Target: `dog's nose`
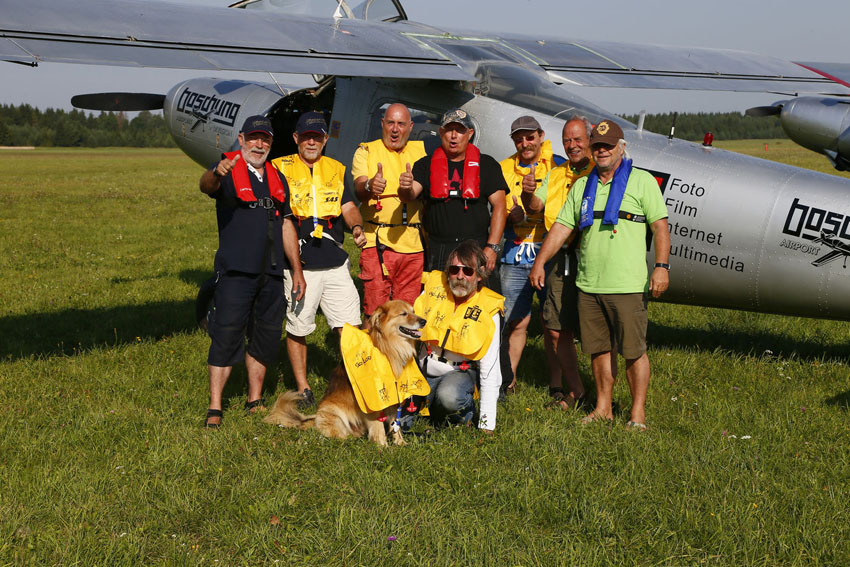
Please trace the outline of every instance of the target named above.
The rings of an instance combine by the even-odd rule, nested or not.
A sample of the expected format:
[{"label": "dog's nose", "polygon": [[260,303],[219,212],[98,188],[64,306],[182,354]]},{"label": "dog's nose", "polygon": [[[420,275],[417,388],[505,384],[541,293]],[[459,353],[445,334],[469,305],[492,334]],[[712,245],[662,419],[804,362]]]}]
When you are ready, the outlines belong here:
[{"label": "dog's nose", "polygon": [[425,319],[421,318],[419,318],[419,325],[423,327],[425,326],[427,322]]}]

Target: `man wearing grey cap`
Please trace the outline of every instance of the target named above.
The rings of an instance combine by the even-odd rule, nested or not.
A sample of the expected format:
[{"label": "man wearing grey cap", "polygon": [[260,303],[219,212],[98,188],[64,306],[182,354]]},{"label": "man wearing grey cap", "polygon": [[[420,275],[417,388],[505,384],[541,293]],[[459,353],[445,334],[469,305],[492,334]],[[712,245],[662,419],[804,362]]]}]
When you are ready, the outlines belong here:
[{"label": "man wearing grey cap", "polygon": [[440,128],[441,146],[430,155],[424,156],[400,175],[398,195],[406,203],[422,197],[425,203],[424,223],[428,238],[428,252],[425,271],[440,270],[445,266],[451,252],[460,242],[470,239],[479,243],[484,249],[487,273],[492,273],[496,266],[499,248],[506,220],[505,194],[507,187],[498,162],[490,156],[483,154],[470,141],[474,134],[472,118],[462,109],[454,109],[443,114]]},{"label": "man wearing grey cap", "polygon": [[[603,120],[593,128],[590,138],[591,153],[596,166],[589,175],[576,181],[546,238],[529,277],[535,288],[542,289],[545,279],[544,264],[557,253],[574,229],[581,232],[580,254],[576,284],[579,289],[578,305],[582,350],[591,356],[591,365],[597,391],[597,402],[594,411],[585,418],[584,423],[612,420],[612,394],[614,383],[611,360],[612,351],[618,351],[626,360],[626,373],[633,402],[627,428],[645,430],[645,403],[650,377],[650,366],[646,351],[647,309],[647,292],[658,298],[668,288],[670,239],[666,207],[657,182],[648,172],[632,167],[632,161],[625,156],[625,141],[622,129],[613,120]],[[655,264],[653,272],[648,276],[646,262],[646,234],[647,224],[654,236]]]},{"label": "man wearing grey cap", "polygon": [[[563,157],[554,154],[551,142],[545,139],[545,133],[539,123],[534,117],[526,115],[518,118],[511,124],[510,135],[517,152],[500,162],[501,168],[509,188],[506,201],[508,213],[504,247],[500,263],[501,292],[505,299],[506,338],[509,345],[510,360],[514,378],[507,391],[513,391],[516,384],[516,371],[525,346],[533,299],[535,292],[530,283],[528,276],[545,235],[543,213],[526,211],[520,201],[523,191],[534,191],[547,176],[550,170],[566,161]],[[537,290],[541,306],[545,298],[543,290]]]},{"label": "man wearing grey cap", "polygon": [[290,270],[295,298],[302,298],[305,288],[295,228],[291,216],[287,183],[267,161],[273,135],[272,125],[268,118],[258,115],[247,118],[238,136],[240,149],[226,154],[201,177],[200,190],[216,200],[219,246],[215,259],[216,281],[214,296],[215,307],[210,311],[207,326],[211,341],[208,358],[210,401],[205,424],[209,428],[218,428],[222,418],[222,393],[234,364],[244,359],[248,373],[248,393],[245,409],[251,412],[264,408],[261,393],[267,366],[277,357],[286,302],[283,293],[283,273]]}]

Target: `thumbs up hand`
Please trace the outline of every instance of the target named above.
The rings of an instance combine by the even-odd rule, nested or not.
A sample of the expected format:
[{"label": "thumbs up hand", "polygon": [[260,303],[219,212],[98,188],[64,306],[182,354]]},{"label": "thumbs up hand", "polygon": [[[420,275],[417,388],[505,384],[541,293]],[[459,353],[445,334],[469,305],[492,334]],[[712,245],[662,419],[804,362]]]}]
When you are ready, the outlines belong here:
[{"label": "thumbs up hand", "polygon": [[386,187],[386,180],[383,176],[382,168],[382,164],[378,162],[377,167],[377,172],[375,176],[369,181],[370,193],[377,198],[383,193]]},{"label": "thumbs up hand", "polygon": [[226,158],[221,160],[217,165],[215,169],[216,176],[222,177],[226,176],[233,168],[242,155],[238,154],[231,160]]},{"label": "thumbs up hand", "polygon": [[534,193],[537,188],[537,183],[535,175],[535,166],[533,163],[530,168],[530,172],[523,177],[522,184],[522,191],[528,193]]},{"label": "thumbs up hand", "polygon": [[401,173],[399,180],[399,188],[402,189],[409,190],[412,188],[413,180],[412,172],[410,163],[407,163],[405,172]]},{"label": "thumbs up hand", "polygon": [[510,222],[515,224],[523,221],[525,217],[525,212],[522,206],[518,202],[516,196],[512,196],[513,206],[510,210],[508,215],[508,219]]}]

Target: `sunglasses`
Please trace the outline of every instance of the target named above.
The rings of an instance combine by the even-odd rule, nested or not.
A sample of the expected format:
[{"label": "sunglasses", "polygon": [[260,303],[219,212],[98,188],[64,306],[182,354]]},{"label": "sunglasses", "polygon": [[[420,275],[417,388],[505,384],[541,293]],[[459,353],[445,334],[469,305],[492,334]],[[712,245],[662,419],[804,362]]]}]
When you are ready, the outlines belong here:
[{"label": "sunglasses", "polygon": [[449,274],[454,276],[458,274],[462,269],[465,276],[470,277],[475,273],[475,270],[471,267],[463,265],[451,265],[448,270]]}]

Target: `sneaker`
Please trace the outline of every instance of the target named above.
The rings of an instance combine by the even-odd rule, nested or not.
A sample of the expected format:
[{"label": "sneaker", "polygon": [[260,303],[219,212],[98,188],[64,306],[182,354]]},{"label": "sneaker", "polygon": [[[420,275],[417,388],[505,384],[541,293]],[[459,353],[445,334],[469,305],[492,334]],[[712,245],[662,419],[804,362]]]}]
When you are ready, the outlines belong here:
[{"label": "sneaker", "polygon": [[313,407],[315,405],[315,399],[312,390],[309,388],[307,388],[301,392],[301,399],[297,403],[297,408],[300,412]]}]

